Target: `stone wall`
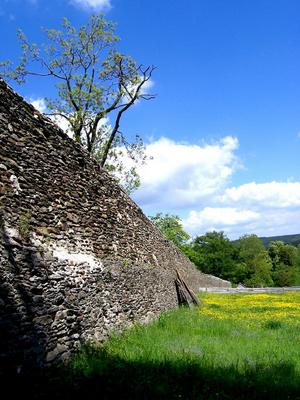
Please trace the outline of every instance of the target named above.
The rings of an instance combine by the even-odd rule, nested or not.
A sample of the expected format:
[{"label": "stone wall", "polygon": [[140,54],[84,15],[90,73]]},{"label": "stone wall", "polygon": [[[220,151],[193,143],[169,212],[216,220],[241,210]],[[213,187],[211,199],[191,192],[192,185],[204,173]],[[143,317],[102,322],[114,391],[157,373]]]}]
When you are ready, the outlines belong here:
[{"label": "stone wall", "polygon": [[141,210],[116,183],[85,151],[54,124],[28,104],[0,79],[0,222],[2,238],[0,244],[0,367],[10,365],[13,370],[34,364],[43,365],[67,358],[82,342],[89,340],[103,340],[111,331],[121,329],[135,322],[146,322],[158,316],[160,312],[178,306],[174,281],[177,269],[193,289],[209,286],[231,286],[228,282],[201,273],[155,227],[146,217]]}]

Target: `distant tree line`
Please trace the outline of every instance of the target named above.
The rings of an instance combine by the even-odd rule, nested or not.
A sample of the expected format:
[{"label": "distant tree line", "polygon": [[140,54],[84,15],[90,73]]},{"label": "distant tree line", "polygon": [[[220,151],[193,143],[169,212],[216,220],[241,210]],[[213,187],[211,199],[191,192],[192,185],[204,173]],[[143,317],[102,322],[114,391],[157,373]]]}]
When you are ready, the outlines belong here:
[{"label": "distant tree line", "polygon": [[291,286],[300,285],[300,245],[295,246],[279,241],[271,241],[267,247],[265,247],[262,240],[255,235],[243,235],[237,240],[233,242],[222,232],[212,231],[192,239],[187,232],[184,231],[180,218],[175,215],[158,213],[150,218],[153,222],[167,238],[171,240],[202,272],[214,275],[223,279],[229,280],[234,284],[241,283],[247,287],[286,286]]}]

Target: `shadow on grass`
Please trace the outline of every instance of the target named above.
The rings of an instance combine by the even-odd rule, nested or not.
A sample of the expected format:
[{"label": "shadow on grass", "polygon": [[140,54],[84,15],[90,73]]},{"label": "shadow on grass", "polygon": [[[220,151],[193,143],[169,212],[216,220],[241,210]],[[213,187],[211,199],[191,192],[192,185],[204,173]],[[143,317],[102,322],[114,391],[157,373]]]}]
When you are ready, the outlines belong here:
[{"label": "shadow on grass", "polygon": [[11,396],[21,392],[22,397],[28,396],[32,399],[111,399],[225,399],[300,399],[300,381],[293,364],[281,363],[267,366],[263,365],[249,366],[240,373],[236,367],[219,368],[205,367],[196,359],[192,359],[156,362],[132,361],[126,361],[116,356],[112,356],[103,349],[87,349],[85,357],[74,366],[64,366],[59,369],[36,372],[25,376],[18,376],[12,383],[8,376],[6,381],[1,383],[2,391],[6,383],[10,386],[9,392]]}]

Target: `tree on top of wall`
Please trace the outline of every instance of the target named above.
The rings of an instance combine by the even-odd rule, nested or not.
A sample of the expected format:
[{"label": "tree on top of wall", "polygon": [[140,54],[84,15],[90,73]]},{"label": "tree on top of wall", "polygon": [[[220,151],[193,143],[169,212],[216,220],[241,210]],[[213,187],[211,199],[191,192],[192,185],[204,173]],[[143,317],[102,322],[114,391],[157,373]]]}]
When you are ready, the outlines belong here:
[{"label": "tree on top of wall", "polygon": [[[54,118],[64,120],[74,139],[81,144],[98,159],[100,165],[119,176],[123,176],[128,191],[135,189],[139,184],[139,178],[135,167],[146,160],[145,149],[142,139],[137,135],[135,142],[130,142],[120,129],[120,124],[125,112],[129,110],[138,100],[151,100],[156,96],[147,92],[151,85],[151,77],[155,67],[138,64],[132,58],[117,51],[116,46],[119,39],[115,34],[115,24],[105,19],[103,15],[92,15],[87,23],[77,29],[64,17],[61,30],[49,29],[44,30],[47,40],[46,44],[38,45],[30,43],[22,31],[17,31],[22,50],[22,54],[19,65],[15,67],[10,61],[4,61],[0,63],[0,76],[11,79],[23,84],[28,76],[48,77],[54,82],[57,90],[55,98],[45,98],[48,114]],[[132,166],[126,169],[125,155],[133,161]]]}]

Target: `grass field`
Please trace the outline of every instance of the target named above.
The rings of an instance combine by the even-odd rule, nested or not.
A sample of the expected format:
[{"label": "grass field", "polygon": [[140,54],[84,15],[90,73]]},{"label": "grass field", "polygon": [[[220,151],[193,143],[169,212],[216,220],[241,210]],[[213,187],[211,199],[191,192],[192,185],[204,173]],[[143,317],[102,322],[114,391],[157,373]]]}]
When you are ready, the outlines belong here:
[{"label": "grass field", "polygon": [[71,363],[71,382],[77,382],[77,389],[84,394],[88,391],[105,398],[154,399],[248,399],[252,398],[289,399],[300,399],[300,294],[293,292],[280,294],[211,294],[206,293],[201,295],[202,307],[191,309],[183,308],[163,314],[157,322],[147,326],[137,326],[122,335],[114,335],[103,347],[88,346]]}]

